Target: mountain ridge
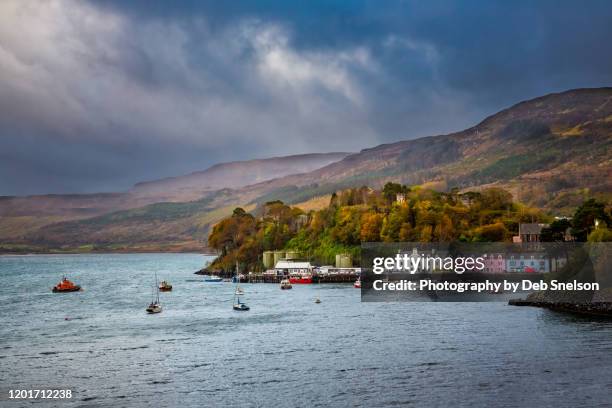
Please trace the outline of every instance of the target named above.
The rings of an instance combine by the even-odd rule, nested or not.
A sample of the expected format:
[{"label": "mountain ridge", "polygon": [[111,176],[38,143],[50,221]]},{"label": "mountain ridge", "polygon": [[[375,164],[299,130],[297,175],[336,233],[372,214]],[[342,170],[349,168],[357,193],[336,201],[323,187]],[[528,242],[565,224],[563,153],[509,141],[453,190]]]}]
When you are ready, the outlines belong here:
[{"label": "mountain ridge", "polygon": [[[456,132],[378,145],[343,157],[311,171],[288,174],[246,185],[207,191],[195,202],[207,201],[205,206],[184,205],[179,209],[169,203],[151,204],[107,220],[108,224],[100,224],[94,235],[79,237],[79,228],[94,221],[61,221],[34,231],[24,237],[24,242],[38,242],[47,245],[61,245],[67,231],[71,231],[71,245],[90,242],[111,243],[114,239],[127,245],[141,232],[146,235],[143,220],[165,226],[176,241],[189,240],[204,245],[210,226],[236,206],[241,205],[253,209],[267,200],[280,199],[292,204],[329,194],[339,189],[364,185],[380,188],[387,180],[412,185],[421,184],[441,190],[460,189],[479,189],[490,185],[509,189],[517,199],[561,214],[576,206],[584,197],[598,194],[608,197],[612,188],[612,87],[590,89],[586,88],[555,93],[520,102],[489,116],[470,128]],[[164,236],[157,234],[155,239],[163,240]],[[168,219],[167,214],[176,218]]]}]

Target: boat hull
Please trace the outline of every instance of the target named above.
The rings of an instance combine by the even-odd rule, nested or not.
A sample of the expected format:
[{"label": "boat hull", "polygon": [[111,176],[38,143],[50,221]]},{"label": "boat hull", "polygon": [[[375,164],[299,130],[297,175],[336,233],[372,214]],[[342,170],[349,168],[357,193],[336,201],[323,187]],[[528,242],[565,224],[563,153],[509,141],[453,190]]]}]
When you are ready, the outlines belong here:
[{"label": "boat hull", "polygon": [[312,277],[290,277],[288,281],[292,284],[312,284]]},{"label": "boat hull", "polygon": [[80,291],[81,289],[81,287],[77,285],[77,286],[69,288],[62,288],[54,287],[52,290],[52,292],[57,293],[63,293]]}]

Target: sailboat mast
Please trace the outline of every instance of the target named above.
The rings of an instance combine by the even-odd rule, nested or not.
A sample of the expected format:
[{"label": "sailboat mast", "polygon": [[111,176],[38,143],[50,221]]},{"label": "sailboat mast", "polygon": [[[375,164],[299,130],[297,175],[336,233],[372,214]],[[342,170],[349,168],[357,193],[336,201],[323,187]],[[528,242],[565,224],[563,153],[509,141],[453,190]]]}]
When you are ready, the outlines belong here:
[{"label": "sailboat mast", "polygon": [[156,297],[156,301],[159,305],[159,286],[157,276],[155,272],[155,279]]}]

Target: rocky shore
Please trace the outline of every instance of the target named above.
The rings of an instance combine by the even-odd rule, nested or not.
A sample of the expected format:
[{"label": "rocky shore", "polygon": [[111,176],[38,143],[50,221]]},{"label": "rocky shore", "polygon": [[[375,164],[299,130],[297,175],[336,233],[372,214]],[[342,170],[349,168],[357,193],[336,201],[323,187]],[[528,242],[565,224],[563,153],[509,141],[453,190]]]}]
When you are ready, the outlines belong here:
[{"label": "rocky shore", "polygon": [[612,302],[579,303],[563,302],[532,301],[524,299],[511,299],[508,305],[519,306],[526,306],[546,308],[551,310],[570,313],[593,316],[612,317]]}]

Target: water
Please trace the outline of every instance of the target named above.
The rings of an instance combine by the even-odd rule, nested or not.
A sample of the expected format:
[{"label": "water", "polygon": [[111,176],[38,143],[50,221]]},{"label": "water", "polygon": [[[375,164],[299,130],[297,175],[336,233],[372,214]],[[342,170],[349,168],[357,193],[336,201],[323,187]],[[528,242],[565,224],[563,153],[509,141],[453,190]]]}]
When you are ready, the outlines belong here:
[{"label": "water", "polygon": [[[511,307],[501,303],[361,303],[358,290],[349,285],[296,285],[288,292],[270,284],[243,284],[249,312],[232,311],[233,284],[205,283],[193,272],[202,266],[206,258],[193,254],[118,254],[114,255],[0,256],[0,321],[0,406],[23,406],[24,402],[7,402],[7,389],[57,388],[73,390],[73,399],[61,402],[39,401],[29,403],[36,406],[202,406],[239,407],[280,406],[287,407],[374,406],[609,406],[612,401],[612,322],[566,316],[541,309]],[[148,316],[144,310],[151,299],[154,274],[173,283],[174,291],[160,294],[164,312]],[[81,293],[53,294],[49,289],[65,274],[85,288]],[[323,303],[313,304],[318,294]]]}]

